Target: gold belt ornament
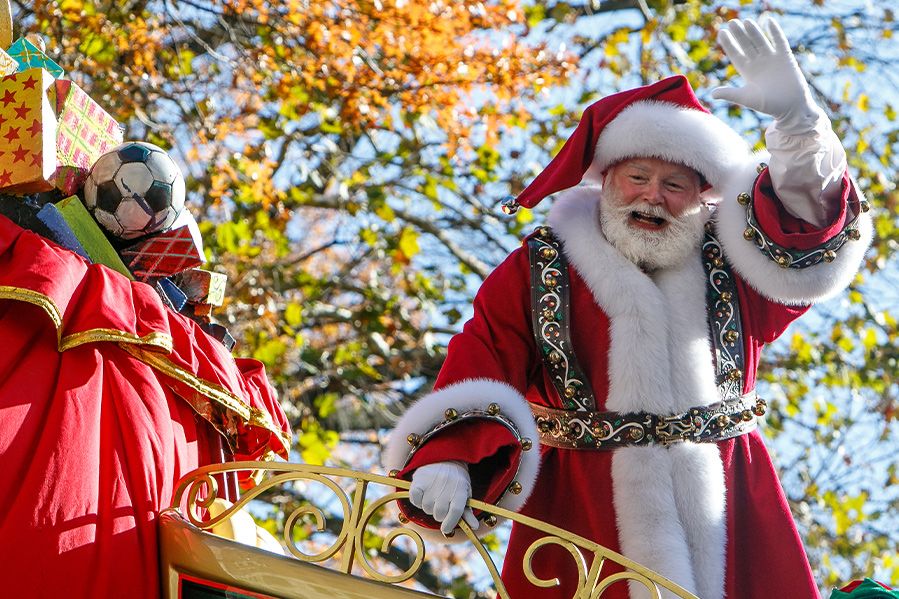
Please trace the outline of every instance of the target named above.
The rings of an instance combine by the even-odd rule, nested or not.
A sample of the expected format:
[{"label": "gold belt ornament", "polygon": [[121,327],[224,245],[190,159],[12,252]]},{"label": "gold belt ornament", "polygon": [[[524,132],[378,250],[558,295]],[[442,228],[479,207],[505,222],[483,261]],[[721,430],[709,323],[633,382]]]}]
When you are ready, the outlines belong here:
[{"label": "gold belt ornament", "polygon": [[725,401],[710,405],[691,408],[681,413],[669,415],[658,415],[645,412],[622,413],[618,412],[580,411],[557,409],[531,403],[530,408],[536,420],[542,444],[555,448],[604,450],[627,446],[660,445],[665,446],[682,441],[701,442],[716,442],[732,438],[750,432],[756,428],[759,419],[766,411],[767,403],[752,392],[735,400]]}]

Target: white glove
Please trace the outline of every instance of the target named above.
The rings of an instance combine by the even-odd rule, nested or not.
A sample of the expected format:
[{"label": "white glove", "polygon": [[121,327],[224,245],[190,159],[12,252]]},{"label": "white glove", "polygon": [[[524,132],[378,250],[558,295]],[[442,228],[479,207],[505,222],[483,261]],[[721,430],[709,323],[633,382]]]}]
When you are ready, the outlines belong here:
[{"label": "white glove", "polygon": [[454,461],[445,461],[418,467],[413,474],[409,495],[410,502],[441,523],[441,530],[446,536],[452,532],[463,517],[473,530],[478,529],[479,523],[466,503],[471,496],[471,483],[466,463]]},{"label": "white glove", "polygon": [[726,100],[772,116],[785,129],[812,129],[821,112],[813,100],[809,87],[800,69],[781,28],[772,18],[766,17],[763,21],[764,32],[754,20],[732,20],[719,30],[717,38],[719,44],[745,82],[743,87],[719,87],[712,91],[713,98]]}]

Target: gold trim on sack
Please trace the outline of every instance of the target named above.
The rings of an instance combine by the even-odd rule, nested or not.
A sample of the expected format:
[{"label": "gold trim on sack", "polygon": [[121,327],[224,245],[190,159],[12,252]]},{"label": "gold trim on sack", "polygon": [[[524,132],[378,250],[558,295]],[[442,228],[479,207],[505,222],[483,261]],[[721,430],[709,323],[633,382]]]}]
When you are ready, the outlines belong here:
[{"label": "gold trim on sack", "polygon": [[39,307],[45,311],[53,322],[57,330],[57,337],[59,340],[59,331],[62,326],[62,315],[60,309],[50,297],[30,289],[11,286],[0,286],[0,299],[9,299],[26,302]]},{"label": "gold trim on sack", "polygon": [[[143,349],[132,344],[118,343],[119,347],[124,350],[138,360],[166,375],[184,384],[204,397],[240,417],[244,422],[267,430],[275,435],[285,449],[289,449],[291,445],[290,437],[286,435],[276,426],[267,413],[252,407],[245,403],[238,397],[222,387],[204,380],[176,365],[159,353]],[[214,426],[218,423],[211,422]]]},{"label": "gold trim on sack", "polygon": [[166,333],[158,332],[152,332],[142,338],[135,334],[115,329],[97,328],[70,334],[61,339],[59,350],[64,351],[83,345],[91,343],[108,342],[125,343],[150,346],[155,347],[170,354],[173,350],[173,338]]}]

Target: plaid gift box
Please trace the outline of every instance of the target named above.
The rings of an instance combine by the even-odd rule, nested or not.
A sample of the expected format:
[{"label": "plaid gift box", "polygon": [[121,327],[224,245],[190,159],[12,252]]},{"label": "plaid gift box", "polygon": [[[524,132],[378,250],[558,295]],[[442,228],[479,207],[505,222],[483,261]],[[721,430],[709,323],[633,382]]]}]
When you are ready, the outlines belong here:
[{"label": "plaid gift box", "polygon": [[11,57],[17,61],[19,65],[18,70],[21,72],[33,68],[42,68],[48,72],[53,78],[58,78],[64,76],[64,70],[56,63],[46,55],[43,51],[30,41],[24,38],[18,38],[9,48],[7,52]]},{"label": "plaid gift box", "polygon": [[67,194],[73,194],[80,188],[92,164],[99,156],[122,142],[122,133],[116,121],[104,111],[75,84],[67,80],[54,80],[46,70],[36,68],[15,73],[0,79],[0,191],[24,194],[50,190],[56,188]]},{"label": "plaid gift box", "polygon": [[55,84],[58,121],[56,145],[58,167],[55,176],[55,187],[68,194],[75,193],[83,184],[93,163],[103,154],[122,143],[123,139],[122,131],[117,121],[107,113],[78,86],[69,80],[57,80]]},{"label": "plaid gift box", "polygon": [[184,226],[154,236],[124,249],[120,253],[131,271],[138,280],[144,281],[171,276],[202,264],[199,253],[188,227]]}]

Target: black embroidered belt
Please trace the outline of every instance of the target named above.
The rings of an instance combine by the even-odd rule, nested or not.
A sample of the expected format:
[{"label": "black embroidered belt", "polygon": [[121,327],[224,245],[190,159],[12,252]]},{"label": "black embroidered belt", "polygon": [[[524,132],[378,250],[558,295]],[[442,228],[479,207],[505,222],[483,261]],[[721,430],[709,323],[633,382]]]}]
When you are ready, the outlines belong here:
[{"label": "black embroidered belt", "polygon": [[531,403],[530,408],[536,419],[541,443],[550,447],[573,449],[613,449],[626,446],[667,445],[681,441],[704,442],[717,442],[745,434],[756,428],[759,417],[765,413],[767,405],[752,392],[736,399],[705,406],[691,408],[682,413],[664,416],[641,412],[630,413],[566,410],[547,407]]}]

